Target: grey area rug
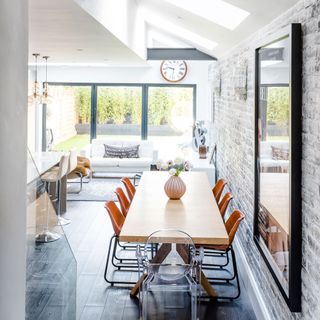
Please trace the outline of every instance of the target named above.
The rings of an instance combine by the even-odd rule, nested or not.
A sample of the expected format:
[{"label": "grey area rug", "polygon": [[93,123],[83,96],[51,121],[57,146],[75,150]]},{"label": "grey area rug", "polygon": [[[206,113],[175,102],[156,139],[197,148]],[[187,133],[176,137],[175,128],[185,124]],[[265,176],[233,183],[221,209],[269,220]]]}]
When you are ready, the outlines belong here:
[{"label": "grey area rug", "polygon": [[83,183],[83,187],[81,192],[79,194],[71,193],[69,192],[74,192],[79,190],[81,184],[75,183],[68,183],[68,187],[67,200],[70,201],[105,201],[112,200],[117,201],[116,195],[115,195],[114,191],[118,186],[123,187],[122,182],[121,184],[120,178],[94,178],[87,183]]}]

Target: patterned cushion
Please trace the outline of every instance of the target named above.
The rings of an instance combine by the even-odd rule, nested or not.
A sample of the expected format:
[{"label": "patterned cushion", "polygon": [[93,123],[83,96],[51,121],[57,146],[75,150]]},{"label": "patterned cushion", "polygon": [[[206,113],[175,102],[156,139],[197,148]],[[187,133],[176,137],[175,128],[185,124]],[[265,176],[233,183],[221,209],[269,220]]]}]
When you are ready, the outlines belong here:
[{"label": "patterned cushion", "polygon": [[271,145],[272,151],[272,159],[275,160],[289,160],[289,151],[288,149],[280,148],[272,146]]},{"label": "patterned cushion", "polygon": [[140,145],[131,146],[125,147],[112,146],[104,143],[105,151],[104,157],[107,158],[121,158],[119,159],[126,158],[139,158],[139,149]]}]

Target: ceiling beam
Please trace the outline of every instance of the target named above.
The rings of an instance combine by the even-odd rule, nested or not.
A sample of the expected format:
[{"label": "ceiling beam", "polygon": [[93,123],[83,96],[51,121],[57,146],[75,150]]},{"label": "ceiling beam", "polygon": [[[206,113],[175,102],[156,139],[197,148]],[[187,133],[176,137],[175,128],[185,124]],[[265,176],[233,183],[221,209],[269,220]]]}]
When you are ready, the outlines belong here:
[{"label": "ceiling beam", "polygon": [[147,60],[217,60],[217,58],[207,54],[194,48],[148,48],[147,51]]}]

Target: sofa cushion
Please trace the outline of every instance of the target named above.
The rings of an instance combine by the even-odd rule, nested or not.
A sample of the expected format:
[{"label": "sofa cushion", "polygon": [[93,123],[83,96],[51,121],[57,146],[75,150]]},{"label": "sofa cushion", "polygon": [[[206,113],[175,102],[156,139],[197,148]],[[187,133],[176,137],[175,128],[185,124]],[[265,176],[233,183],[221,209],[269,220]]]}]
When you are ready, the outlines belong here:
[{"label": "sofa cushion", "polygon": [[272,152],[272,159],[275,160],[289,160],[289,151],[288,149],[278,148],[280,147],[271,146]]},{"label": "sofa cushion", "polygon": [[104,143],[109,145],[123,147],[121,146],[127,147],[131,146],[140,145],[139,150],[139,156],[142,157],[148,157],[152,158],[153,156],[153,150],[154,150],[152,141],[138,140],[128,141],[122,140],[95,139],[92,140],[91,149],[91,157],[103,157],[105,153]]},{"label": "sofa cushion", "polygon": [[119,160],[119,167],[128,167],[143,168],[147,167],[149,168],[152,163],[152,158],[146,157],[143,157],[139,158],[130,158],[124,159],[126,158],[120,159]]},{"label": "sofa cushion", "polygon": [[140,144],[140,149],[139,151],[140,157],[146,157],[153,158],[153,152],[154,148],[153,143],[152,141],[148,141],[142,140]]},{"label": "sofa cushion", "polygon": [[139,149],[140,145],[128,146],[114,146],[106,144],[104,144],[105,150],[104,158],[109,158],[139,158]]},{"label": "sofa cushion", "polygon": [[287,141],[282,141],[278,140],[280,141],[261,141],[260,148],[260,158],[265,159],[272,159],[273,157],[272,151],[272,147],[279,148],[285,150],[289,150],[289,142]]},{"label": "sofa cushion", "polygon": [[119,165],[119,158],[111,158],[95,157],[90,158],[92,167],[115,167]]}]

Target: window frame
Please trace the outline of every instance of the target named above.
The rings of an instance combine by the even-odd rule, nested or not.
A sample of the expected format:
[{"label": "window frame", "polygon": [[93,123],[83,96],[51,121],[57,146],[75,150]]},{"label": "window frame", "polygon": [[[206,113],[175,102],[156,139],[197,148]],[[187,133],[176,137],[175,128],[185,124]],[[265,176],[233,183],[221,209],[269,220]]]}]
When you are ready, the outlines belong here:
[{"label": "window frame", "polygon": [[[155,83],[103,83],[81,82],[48,82],[48,86],[77,86],[79,87],[84,86],[91,87],[91,104],[90,127],[90,144],[97,136],[97,114],[98,92],[98,87],[141,87],[142,91],[141,118],[141,134],[140,136],[141,140],[148,140],[148,107],[149,87],[179,87],[184,88],[188,87],[193,89],[193,122],[197,121],[196,120],[197,100],[197,84],[177,84]],[[46,128],[42,129],[46,131]]]}]

